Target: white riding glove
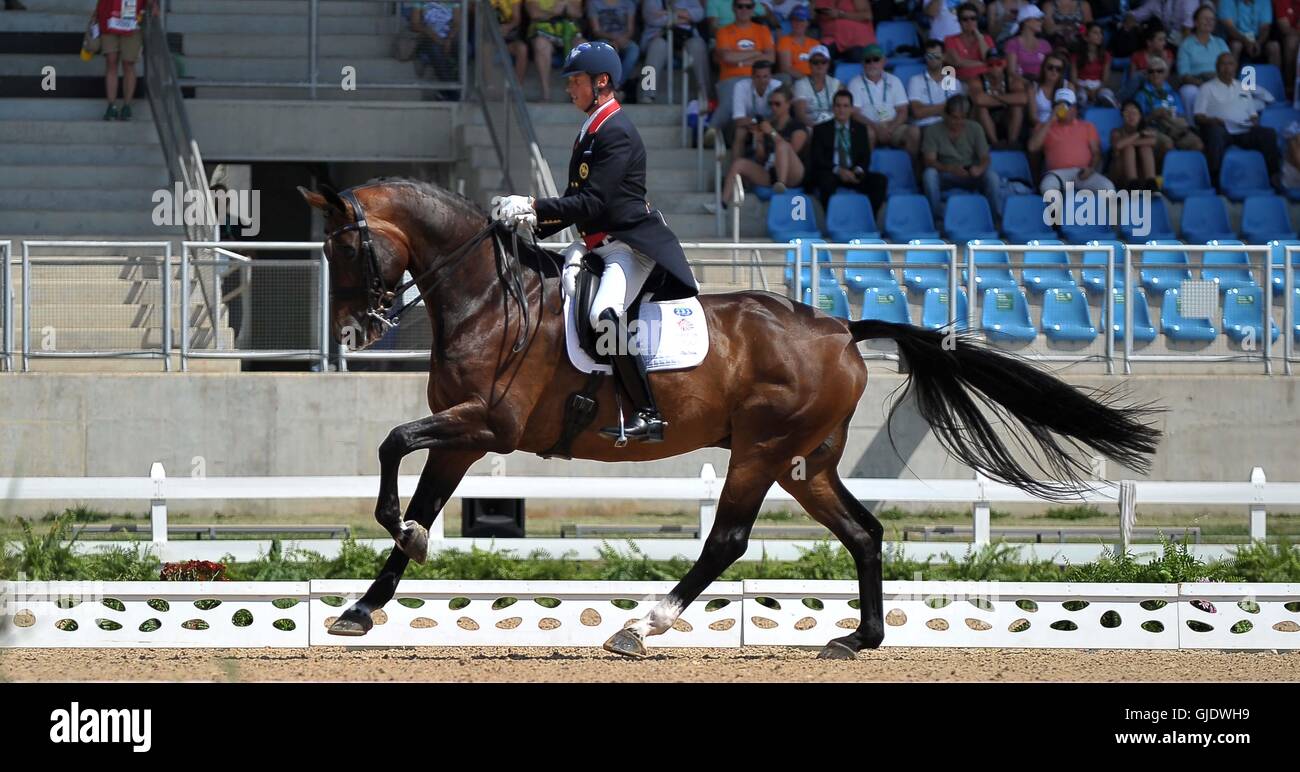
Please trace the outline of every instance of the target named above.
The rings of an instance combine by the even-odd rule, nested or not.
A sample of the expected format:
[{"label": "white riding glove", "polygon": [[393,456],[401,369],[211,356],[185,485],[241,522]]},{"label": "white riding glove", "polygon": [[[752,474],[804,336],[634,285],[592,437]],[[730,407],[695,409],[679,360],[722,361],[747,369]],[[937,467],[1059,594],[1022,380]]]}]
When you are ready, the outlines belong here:
[{"label": "white riding glove", "polygon": [[562,272],[562,285],[565,296],[576,299],[577,290],[576,286],[577,278],[581,265],[582,258],[585,253],[585,245],[580,241],[575,241],[565,250],[566,260]]},{"label": "white riding glove", "polygon": [[533,230],[537,224],[536,212],[533,208],[533,199],[529,196],[512,195],[504,198],[500,205],[500,219],[517,229],[522,228]]}]

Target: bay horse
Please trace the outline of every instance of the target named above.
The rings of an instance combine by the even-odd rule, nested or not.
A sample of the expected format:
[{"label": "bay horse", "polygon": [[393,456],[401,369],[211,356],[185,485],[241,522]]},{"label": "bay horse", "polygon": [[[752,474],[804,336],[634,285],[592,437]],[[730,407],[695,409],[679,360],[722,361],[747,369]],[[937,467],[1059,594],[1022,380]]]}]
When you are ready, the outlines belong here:
[{"label": "bay horse", "polygon": [[[1155,410],[1149,405],[1121,404],[1112,392],[1086,394],[1016,356],[999,351],[968,335],[872,320],[848,321],[770,292],[744,291],[700,296],[711,340],[706,358],[694,369],[651,373],[668,429],[663,443],[616,446],[595,430],[617,422],[612,377],[599,388],[597,418],[572,442],[572,457],[601,461],[650,461],[709,447],[729,448],[731,455],[713,526],[693,567],[648,615],[611,637],[604,648],[629,657],[646,656],[645,638],[668,630],[680,613],[745,552],[751,531],[768,489],[776,482],[848,548],[858,573],[861,619],[856,631],[828,642],[818,657],[843,660],[882,643],[882,523],[845,488],[837,472],[851,419],[867,382],[867,369],[856,344],[877,338],[895,341],[916,408],[952,456],[990,477],[1047,498],[1066,498],[1082,486],[1087,467],[1072,453],[1084,445],[1141,473],[1161,434],[1147,419]],[[397,542],[376,581],[329,629],[336,635],[363,635],[372,628],[372,613],[391,600],[408,562],[427,559],[429,527],[472,464],[487,453],[542,452],[560,436],[567,399],[588,380],[566,357],[560,280],[523,265],[497,226],[472,202],[428,183],[381,179],[347,190],[298,191],[327,218],[324,248],[330,269],[332,334],[338,341],[349,327],[365,336],[358,347],[371,344],[385,333],[384,314],[405,271],[416,279],[432,329],[427,400],[431,415],[393,428],[378,449],[381,474],[375,517]],[[397,489],[399,462],[421,448],[430,451],[403,520]],[[1017,443],[1007,444],[994,430],[995,422],[1011,425]]]}]

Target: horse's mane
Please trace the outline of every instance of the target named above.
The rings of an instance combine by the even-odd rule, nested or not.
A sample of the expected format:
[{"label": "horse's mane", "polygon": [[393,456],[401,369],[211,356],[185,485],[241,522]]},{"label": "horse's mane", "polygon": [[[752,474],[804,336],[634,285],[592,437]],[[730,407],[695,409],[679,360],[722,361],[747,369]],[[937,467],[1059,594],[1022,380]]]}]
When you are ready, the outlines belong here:
[{"label": "horse's mane", "polygon": [[380,176],[371,179],[355,187],[380,186],[403,186],[413,188],[419,195],[432,199],[438,203],[447,205],[460,211],[467,216],[474,216],[486,220],[488,215],[476,202],[460,194],[431,182],[404,177]]}]

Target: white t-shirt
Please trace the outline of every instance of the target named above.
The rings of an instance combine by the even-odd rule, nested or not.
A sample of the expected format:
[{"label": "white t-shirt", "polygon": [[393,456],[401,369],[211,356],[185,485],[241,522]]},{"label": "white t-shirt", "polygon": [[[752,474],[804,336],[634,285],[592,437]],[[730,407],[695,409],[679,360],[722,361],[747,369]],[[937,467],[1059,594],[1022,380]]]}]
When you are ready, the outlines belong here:
[{"label": "white t-shirt", "polygon": [[[944,77],[941,72],[939,81],[935,81],[927,71],[912,76],[908,85],[908,98],[910,102],[915,102],[930,106],[944,104],[950,97],[964,93],[964,86],[958,78],[952,77],[953,89],[943,89]],[[911,120],[912,125],[923,127],[942,121],[942,114],[929,117]]]},{"label": "white t-shirt", "polygon": [[768,102],[768,97],[782,84],[774,78],[769,81],[768,87],[765,93],[759,94],[754,87],[752,79],[746,78],[737,82],[734,88],[732,98],[733,103],[732,116],[733,120],[737,120],[743,117],[757,115],[763,117],[771,117],[771,108]]},{"label": "white t-shirt", "polygon": [[853,96],[855,110],[874,123],[888,122],[896,118],[898,107],[908,105],[908,95],[900,79],[891,73],[884,72],[879,82],[871,82],[865,76],[860,74],[852,79],[848,87]]},{"label": "white t-shirt", "polygon": [[956,14],[956,8],[965,0],[945,0],[937,16],[933,17],[928,38],[943,41],[949,36],[961,33],[961,26]]},{"label": "white t-shirt", "polygon": [[814,91],[811,78],[802,78],[796,81],[793,88],[793,101],[806,101],[808,117],[815,126],[832,119],[833,115],[833,96],[841,87],[840,81],[828,74],[825,78],[825,88],[821,91]]},{"label": "white t-shirt", "polygon": [[1245,133],[1251,126],[1251,119],[1258,113],[1253,94],[1245,90],[1239,80],[1234,79],[1231,84],[1226,84],[1216,77],[1200,86],[1194,105],[1194,114],[1202,114],[1224,120],[1226,130],[1233,135]]}]

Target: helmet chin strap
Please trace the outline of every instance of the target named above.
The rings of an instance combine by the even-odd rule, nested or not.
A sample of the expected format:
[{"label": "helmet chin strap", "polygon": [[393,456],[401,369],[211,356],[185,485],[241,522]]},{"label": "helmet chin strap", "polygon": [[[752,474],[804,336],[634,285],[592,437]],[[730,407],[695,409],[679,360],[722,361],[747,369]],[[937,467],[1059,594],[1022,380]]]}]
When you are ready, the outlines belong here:
[{"label": "helmet chin strap", "polygon": [[[596,85],[594,77],[592,81],[593,98],[587,108],[585,108],[584,112],[589,115],[600,106],[600,94],[599,89]],[[612,87],[608,95],[612,99],[613,97],[613,90]]]}]

